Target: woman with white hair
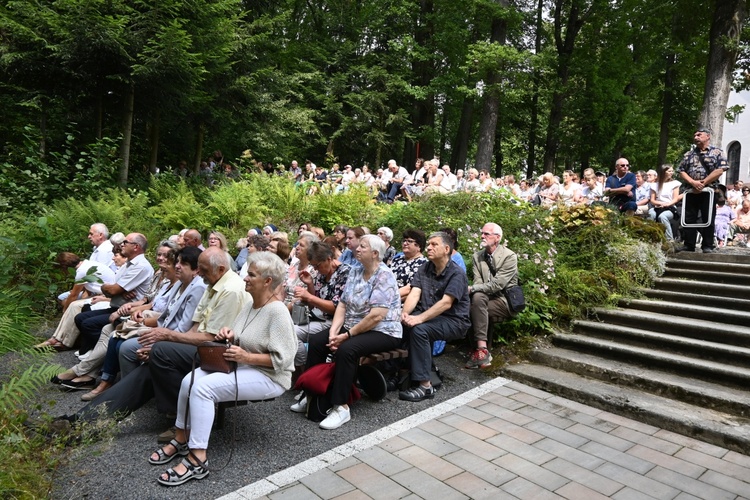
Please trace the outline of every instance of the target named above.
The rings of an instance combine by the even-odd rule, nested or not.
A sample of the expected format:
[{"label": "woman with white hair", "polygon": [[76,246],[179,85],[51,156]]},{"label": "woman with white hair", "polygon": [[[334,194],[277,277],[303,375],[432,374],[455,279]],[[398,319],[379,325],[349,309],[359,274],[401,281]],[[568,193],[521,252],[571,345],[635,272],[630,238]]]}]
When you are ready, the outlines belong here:
[{"label": "woman with white hair", "polygon": [[[329,354],[335,354],[335,372],[330,390],[332,409],[326,418],[319,424],[321,428],[329,430],[336,429],[350,420],[349,399],[352,385],[355,380],[360,357],[374,353],[396,349],[401,344],[402,326],[400,320],[401,302],[395,277],[390,269],[381,262],[386,249],[385,243],[376,235],[364,235],[360,238],[355,256],[363,266],[351,269],[346,286],[334,314],[330,330],[321,332],[310,339],[306,369],[325,362]],[[305,412],[308,398],[304,397],[290,409],[299,413]]]},{"label": "woman with white hair", "polygon": [[383,262],[389,267],[391,262],[396,253],[396,249],[390,244],[393,238],[393,232],[390,228],[383,226],[385,227],[380,227],[377,231],[377,235],[383,240],[387,248],[384,255]]},{"label": "woman with white hair", "polygon": [[274,292],[282,284],[285,274],[285,266],[277,256],[268,252],[255,252],[248,257],[249,267],[245,280],[246,290],[254,298],[240,312],[231,328],[223,327],[216,336],[217,341],[225,340],[232,345],[224,355],[226,360],[238,364],[234,373],[208,372],[196,367],[193,381],[189,373],[183,380],[179,395],[175,439],[153,453],[148,460],[152,465],[166,464],[177,457],[184,457],[179,464],[163,473],[157,479],[160,484],[167,486],[177,486],[194,479],[202,479],[208,475],[207,448],[213,422],[216,403],[236,400],[260,400],[278,397],[290,387],[297,344],[291,319],[286,308]]}]

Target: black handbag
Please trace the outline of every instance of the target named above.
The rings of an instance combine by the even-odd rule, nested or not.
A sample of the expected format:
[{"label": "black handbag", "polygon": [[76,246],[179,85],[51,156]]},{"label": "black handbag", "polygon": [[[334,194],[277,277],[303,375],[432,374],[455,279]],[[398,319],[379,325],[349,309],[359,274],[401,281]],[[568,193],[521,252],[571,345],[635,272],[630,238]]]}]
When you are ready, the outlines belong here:
[{"label": "black handbag", "polygon": [[517,314],[524,310],[526,306],[525,299],[521,285],[513,285],[505,288],[503,291],[510,310],[513,314]]},{"label": "black handbag", "polygon": [[228,361],[224,358],[224,354],[231,345],[225,342],[206,341],[198,345],[197,350],[197,355],[199,359],[201,369],[208,372],[215,372],[230,373],[236,370],[236,363]]},{"label": "black handbag", "polygon": [[309,324],[310,320],[310,312],[308,307],[299,303],[295,303],[292,305],[291,316],[294,324],[298,326],[303,326]]}]

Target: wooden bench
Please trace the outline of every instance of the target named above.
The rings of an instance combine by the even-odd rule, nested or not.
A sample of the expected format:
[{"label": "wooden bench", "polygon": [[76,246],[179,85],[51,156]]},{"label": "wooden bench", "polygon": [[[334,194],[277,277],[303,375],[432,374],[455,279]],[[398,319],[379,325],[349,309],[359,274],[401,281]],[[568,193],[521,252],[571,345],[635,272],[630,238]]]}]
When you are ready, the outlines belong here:
[{"label": "wooden bench", "polygon": [[376,353],[361,357],[359,362],[358,377],[360,385],[370,398],[376,401],[383,399],[387,393],[387,382],[384,376],[375,366],[379,362],[396,359],[404,359],[408,358],[408,349],[395,349],[395,350]]}]

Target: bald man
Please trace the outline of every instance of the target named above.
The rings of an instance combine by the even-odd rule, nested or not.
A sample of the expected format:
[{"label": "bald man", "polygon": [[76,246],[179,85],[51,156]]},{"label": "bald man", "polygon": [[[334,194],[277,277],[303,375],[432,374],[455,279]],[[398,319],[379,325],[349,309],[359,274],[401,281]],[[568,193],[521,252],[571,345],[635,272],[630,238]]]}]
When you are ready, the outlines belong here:
[{"label": "bald man", "polygon": [[201,250],[205,250],[205,249],[201,242],[202,238],[201,233],[194,229],[190,229],[184,234],[183,238],[184,242],[184,246],[190,246],[199,248]]}]

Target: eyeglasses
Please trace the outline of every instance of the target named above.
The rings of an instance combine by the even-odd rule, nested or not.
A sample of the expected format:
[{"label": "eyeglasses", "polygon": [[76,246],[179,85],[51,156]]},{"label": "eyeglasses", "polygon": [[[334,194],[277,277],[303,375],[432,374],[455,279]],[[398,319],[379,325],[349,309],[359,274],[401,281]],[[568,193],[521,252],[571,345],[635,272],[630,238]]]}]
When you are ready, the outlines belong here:
[{"label": "eyeglasses", "polygon": [[499,234],[497,233],[486,232],[482,231],[481,234],[483,236],[488,236],[492,235],[499,236]]},{"label": "eyeglasses", "polygon": [[412,239],[404,239],[402,242],[402,244],[416,244],[416,241]]},{"label": "eyeglasses", "polygon": [[620,164],[616,166],[620,167],[628,167],[631,165],[627,164]]},{"label": "eyeglasses", "polygon": [[121,246],[126,245],[138,245],[138,243],[129,241],[128,240],[124,240],[121,244]]},{"label": "eyeglasses", "polygon": [[750,192],[750,189],[742,189],[742,192]]}]

